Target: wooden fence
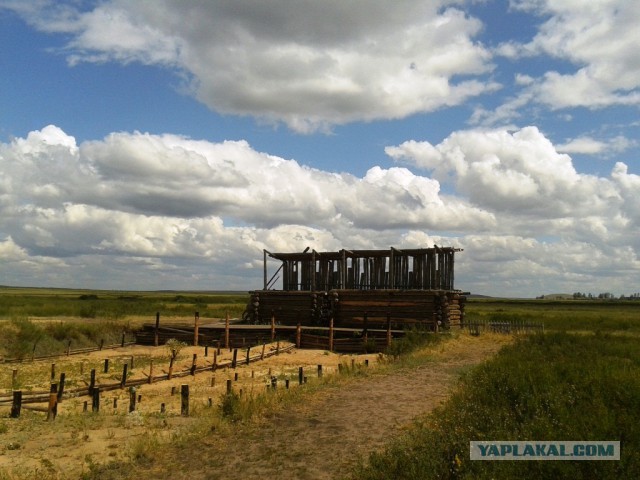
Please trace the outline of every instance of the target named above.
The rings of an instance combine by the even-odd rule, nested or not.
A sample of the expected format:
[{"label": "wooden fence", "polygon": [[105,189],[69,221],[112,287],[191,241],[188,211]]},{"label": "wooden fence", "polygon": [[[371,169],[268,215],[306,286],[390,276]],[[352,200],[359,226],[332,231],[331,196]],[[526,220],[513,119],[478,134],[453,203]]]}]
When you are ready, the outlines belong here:
[{"label": "wooden fence", "polygon": [[[129,363],[124,364],[120,380],[116,382],[98,382],[95,368],[91,370],[90,380],[86,386],[69,389],[65,389],[66,377],[63,372],[60,376],[60,382],[52,383],[50,390],[32,391],[14,390],[10,393],[0,394],[0,406],[6,406],[11,405],[11,417],[18,417],[23,407],[47,412],[48,416],[56,417],[57,404],[65,398],[74,398],[88,396],[92,398],[92,410],[98,410],[100,394],[109,391],[148,384],[156,382],[194,375],[198,373],[226,368],[235,368],[240,365],[262,360],[294,349],[296,345],[276,342],[275,346],[267,351],[265,344],[258,348],[248,347],[243,354],[237,349],[233,349],[233,357],[225,361],[218,361],[219,350],[214,351],[213,361],[209,364],[198,365],[196,356],[194,355],[191,367],[185,370],[174,372],[172,363],[170,363],[168,373],[157,375],[153,375],[153,363],[149,368],[149,374],[145,374],[145,378],[130,379],[127,375]],[[105,360],[105,371],[108,371],[108,360]],[[46,403],[46,407],[30,405]],[[88,402],[85,402],[86,411]]]}]

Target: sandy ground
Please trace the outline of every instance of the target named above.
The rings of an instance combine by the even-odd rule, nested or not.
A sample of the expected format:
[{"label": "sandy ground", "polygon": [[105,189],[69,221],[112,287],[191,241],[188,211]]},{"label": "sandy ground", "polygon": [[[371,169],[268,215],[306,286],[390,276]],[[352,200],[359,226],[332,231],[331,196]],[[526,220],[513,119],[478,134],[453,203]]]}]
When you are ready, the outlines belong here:
[{"label": "sandy ground", "polygon": [[[90,397],[64,398],[58,406],[58,414],[54,421],[46,421],[46,413],[30,410],[25,404],[20,419],[9,418],[10,404],[0,405],[0,478],[18,479],[45,478],[77,478],[88,469],[90,464],[129,459],[138,439],[153,431],[160,441],[168,441],[180,430],[190,428],[197,419],[199,410],[216,407],[227,386],[227,380],[232,380],[234,391],[246,394],[265,390],[272,376],[278,377],[280,389],[288,378],[293,389],[298,383],[298,368],[302,366],[306,375],[317,376],[318,365],[322,365],[324,375],[335,374],[339,363],[362,362],[366,359],[375,362],[376,355],[360,356],[340,355],[322,351],[293,349],[248,365],[239,364],[246,358],[246,350],[239,350],[237,369],[222,368],[136,387],[136,409],[129,414],[130,396],[128,388],[104,392],[101,396],[101,404],[99,413],[92,412]],[[154,376],[168,372],[169,351],[165,347],[130,346],[122,348],[56,358],[50,360],[0,365],[0,397],[10,397],[13,371],[18,370],[18,380],[25,395],[31,391],[48,391],[50,383],[52,363],[55,363],[56,381],[62,371],[66,373],[66,389],[88,385],[91,368],[97,371],[97,383],[119,383],[125,363],[129,365],[133,357],[134,369],[128,369],[128,379],[148,378],[152,359]],[[198,367],[212,366],[214,349],[210,348],[206,357],[204,347],[183,347],[172,372],[189,371],[195,353]],[[183,384],[189,385],[191,417],[182,417],[180,391]],[[218,364],[232,359],[232,352],[223,349],[218,357]],[[277,344],[266,345],[266,353],[275,353]],[[104,360],[109,358],[109,371],[104,373]],[[260,353],[262,347],[252,349],[251,355]],[[282,350],[291,345],[283,342],[278,345]],[[160,414],[162,403],[166,413]],[[86,402],[89,410],[84,412]]]},{"label": "sandy ground", "polygon": [[[187,459],[177,450],[174,458],[157,470],[153,464],[130,472],[124,478],[149,478],[196,479],[236,478],[321,479],[340,478],[359,460],[397,434],[417,416],[428,412],[444,401],[461,372],[489,357],[511,338],[494,335],[475,336],[461,335],[434,348],[431,363],[421,367],[357,378],[342,385],[325,388],[283,412],[275,415],[259,426],[243,426],[223,435],[206,435],[193,449],[194,455]],[[306,375],[317,377],[317,366],[322,365],[324,375],[336,374],[339,364],[364,363],[366,358],[373,369],[377,355],[360,356],[338,355],[323,351],[293,350],[264,360],[232,369],[211,371],[137,387],[136,394],[139,398],[135,412],[129,413],[129,389],[104,392],[99,413],[91,413],[91,401],[86,397],[63,399],[55,421],[47,421],[45,412],[24,411],[20,419],[9,419],[9,406],[0,406],[0,478],[17,479],[77,478],[93,464],[135,457],[137,440],[147,439],[151,430],[160,442],[169,442],[176,432],[193,427],[198,421],[198,412],[209,407],[210,400],[215,405],[226,390],[227,379],[232,379],[234,390],[249,394],[266,389],[272,375],[278,377],[280,389],[288,377],[292,388],[298,384],[298,368],[302,366]],[[91,367],[100,372],[98,381],[118,382],[123,364],[135,360],[131,378],[142,378],[149,374],[149,360],[153,358],[155,375],[167,371],[167,349],[134,346],[120,349],[56,359],[57,372],[68,370],[67,378],[70,385],[86,383]],[[51,362],[36,362],[32,364],[5,364],[0,366],[0,387],[6,387],[12,369],[18,368],[22,379],[46,378],[45,382],[29,385],[37,390],[48,386]],[[194,352],[199,366],[212,364],[212,348],[206,358],[202,347],[184,347],[174,371],[189,370]],[[191,417],[180,416],[180,387],[189,384]],[[110,359],[111,368],[108,374],[101,373],[105,357]],[[230,359],[232,353],[223,351],[218,361]],[[89,412],[83,413],[84,403],[88,399]],[[166,413],[159,415],[162,402]]]}]

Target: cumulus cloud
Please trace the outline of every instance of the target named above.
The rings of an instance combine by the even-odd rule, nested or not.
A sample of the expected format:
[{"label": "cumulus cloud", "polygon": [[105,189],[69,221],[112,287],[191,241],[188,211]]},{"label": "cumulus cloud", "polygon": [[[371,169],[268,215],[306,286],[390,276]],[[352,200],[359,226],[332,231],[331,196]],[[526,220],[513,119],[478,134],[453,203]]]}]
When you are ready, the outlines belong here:
[{"label": "cumulus cloud", "polygon": [[8,255],[16,249],[31,256],[70,259],[87,256],[180,259],[183,263],[198,258],[211,262],[236,262],[240,265],[259,257],[261,249],[301,250],[310,245],[318,249],[336,249],[348,244],[353,248],[371,248],[377,240],[374,232],[413,229],[444,229],[459,231],[472,225],[481,230],[489,228],[496,222],[493,215],[464,201],[441,195],[439,182],[399,167],[388,169],[373,167],[361,178],[348,174],[336,174],[306,167],[296,162],[256,151],[245,141],[210,142],[173,135],[154,135],[139,133],[119,133],[79,144],[58,127],[51,125],[0,146],[0,162],[4,175],[0,184],[0,236],[6,243],[4,252]]},{"label": "cumulus cloud", "polygon": [[577,172],[570,156],[558,152],[552,143],[535,127],[527,127],[516,131],[496,130],[487,131],[475,130],[455,132],[436,146],[426,142],[409,141],[394,147],[387,147],[386,151],[396,161],[428,171],[434,178],[452,185],[459,197],[467,200],[472,206],[497,215],[496,228],[505,234],[526,234],[533,237],[558,236],[576,241],[597,243],[600,249],[612,244],[625,245],[638,219],[637,202],[632,191],[637,185],[637,175],[629,174],[626,164],[619,162],[608,178]]},{"label": "cumulus cloud", "polygon": [[456,7],[457,1],[441,0],[396,2],[392,9],[385,0],[271,2],[263,4],[243,0],[206,2],[185,2],[173,0],[134,2],[111,0],[84,10],[74,10],[75,4],[61,5],[57,2],[15,3],[14,8],[40,30],[70,35],[65,51],[71,65],[81,62],[137,62],[174,69],[187,80],[185,87],[204,104],[219,112],[254,116],[270,122],[282,123],[299,132],[310,132],[353,121],[402,118],[420,112],[430,112],[446,106],[458,105],[468,99],[496,89],[498,85],[484,77],[492,69],[490,52],[474,39],[482,27],[481,23]]},{"label": "cumulus cloud", "polygon": [[[490,292],[488,274],[504,293],[536,290],[536,275],[579,289],[608,268],[616,269],[615,285],[634,281],[638,266],[640,211],[640,177],[619,161],[607,178],[578,173],[569,155],[561,153],[535,126],[516,130],[472,130],[455,132],[438,144],[410,141],[386,149],[387,154],[403,165],[390,168],[374,166],[361,177],[313,169],[292,161],[254,150],[246,141],[209,142],[180,136],[122,132],[81,144],[57,126],[49,126],[0,146],[0,257],[5,275],[19,283],[49,282],[114,288],[114,279],[126,276],[128,284],[160,289],[176,283],[184,288],[258,288],[262,248],[272,251],[300,251],[308,246],[320,250],[442,245],[451,245],[466,249],[460,257],[458,277],[471,290]],[[98,270],[105,283],[95,280]]]},{"label": "cumulus cloud", "polygon": [[[532,56],[545,55],[564,62],[562,71],[550,70],[535,78],[529,75],[518,74],[517,83],[526,87],[517,100],[510,100],[510,104],[519,101],[526,103],[535,102],[553,110],[580,107],[596,109],[617,105],[640,106],[640,64],[637,53],[637,26],[640,19],[640,11],[635,3],[622,0],[603,0],[591,3],[588,9],[582,2],[541,0],[514,0],[511,6],[545,19],[534,38],[528,43],[520,44],[510,41],[497,47],[494,53],[513,59]],[[514,109],[509,109],[513,119],[518,112]],[[487,120],[496,122],[493,116],[487,113]]]}]

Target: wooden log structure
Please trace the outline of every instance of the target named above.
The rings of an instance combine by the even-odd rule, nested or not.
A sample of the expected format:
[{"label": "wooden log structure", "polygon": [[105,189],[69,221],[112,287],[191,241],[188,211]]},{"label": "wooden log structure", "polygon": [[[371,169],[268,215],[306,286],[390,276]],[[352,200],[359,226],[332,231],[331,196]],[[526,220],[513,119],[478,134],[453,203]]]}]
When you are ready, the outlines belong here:
[{"label": "wooden log structure", "polygon": [[[250,292],[250,301],[243,316],[245,322],[255,324],[267,324],[274,316],[281,325],[295,325],[299,322],[306,326],[328,326],[332,318],[336,327],[364,328],[365,312],[368,319],[367,325],[372,328],[386,328],[389,319],[393,329],[419,327],[435,330],[463,324],[464,296],[461,291],[454,288],[454,257],[459,248],[435,246],[431,248],[375,250],[342,250],[335,252],[319,252],[307,249],[300,253],[272,253],[264,250],[264,289]],[[268,259],[280,261],[279,269],[269,278]],[[273,288],[281,276],[281,290]]]}]

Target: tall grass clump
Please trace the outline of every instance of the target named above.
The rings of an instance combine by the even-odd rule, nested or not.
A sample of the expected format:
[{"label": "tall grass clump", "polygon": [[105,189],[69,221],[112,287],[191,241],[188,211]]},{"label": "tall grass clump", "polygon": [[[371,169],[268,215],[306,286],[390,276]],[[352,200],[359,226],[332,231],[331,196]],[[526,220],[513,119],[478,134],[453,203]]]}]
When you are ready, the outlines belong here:
[{"label": "tall grass clump", "polygon": [[[467,373],[463,378],[460,386],[445,405],[415,424],[408,433],[390,445],[384,452],[371,454],[368,465],[360,467],[354,475],[354,479],[481,479],[500,478],[575,479],[598,478],[640,478],[640,413],[640,346],[635,339],[602,335],[583,336],[555,333],[524,338],[505,348],[493,359]],[[621,461],[469,461],[470,440],[503,441],[621,441]]]},{"label": "tall grass clump", "polygon": [[398,339],[394,339],[386,350],[387,355],[394,356],[407,355],[429,345],[435,344],[442,340],[442,336],[427,330],[414,328],[406,332],[404,336]]}]

